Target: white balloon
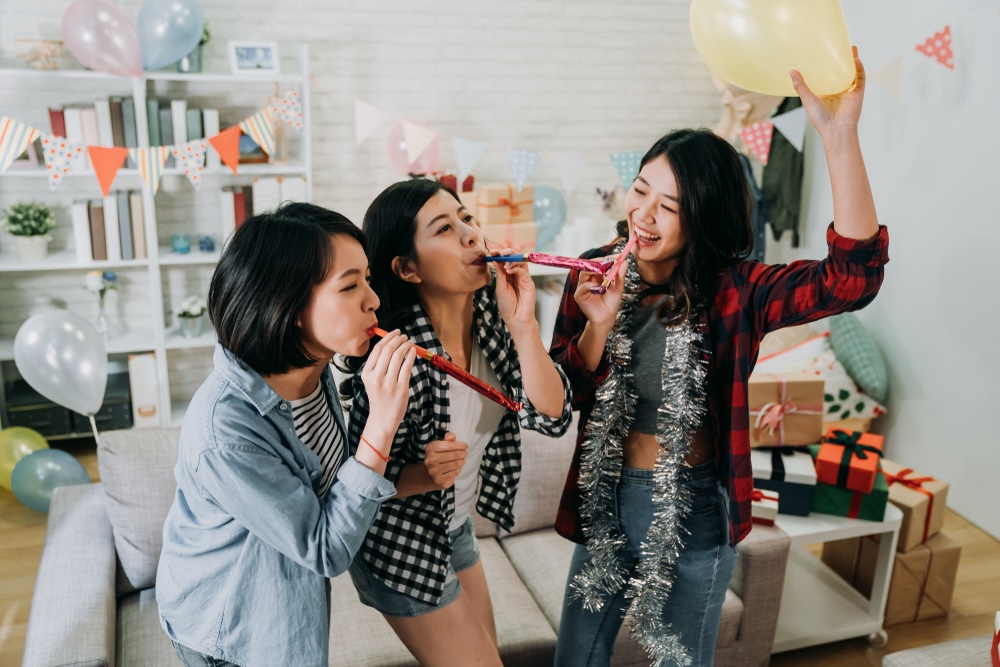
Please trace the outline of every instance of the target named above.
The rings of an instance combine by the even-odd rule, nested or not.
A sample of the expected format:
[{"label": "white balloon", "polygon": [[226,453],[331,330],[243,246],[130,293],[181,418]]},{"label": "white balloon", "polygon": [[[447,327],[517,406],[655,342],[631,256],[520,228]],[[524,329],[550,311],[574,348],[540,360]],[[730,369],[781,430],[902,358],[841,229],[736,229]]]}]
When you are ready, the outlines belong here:
[{"label": "white balloon", "polygon": [[108,357],[102,337],[86,319],[64,310],[50,310],[30,317],[18,330],[14,344],[14,359],[19,372],[31,387],[50,400],[71,410],[86,415],[95,415],[103,404],[108,372]]}]

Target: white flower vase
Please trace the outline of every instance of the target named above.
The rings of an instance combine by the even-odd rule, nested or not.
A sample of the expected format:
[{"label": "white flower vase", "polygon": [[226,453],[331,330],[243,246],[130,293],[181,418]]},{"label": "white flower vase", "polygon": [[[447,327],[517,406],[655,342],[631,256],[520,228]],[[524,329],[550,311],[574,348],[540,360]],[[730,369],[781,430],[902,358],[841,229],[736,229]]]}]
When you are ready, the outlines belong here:
[{"label": "white flower vase", "polygon": [[46,258],[48,250],[48,244],[52,238],[48,235],[38,235],[36,236],[14,236],[15,246],[21,260],[25,262],[39,261]]},{"label": "white flower vase", "polygon": [[196,338],[202,334],[205,317],[206,315],[202,314],[197,316],[186,316],[178,315],[178,321],[181,334],[186,338]]}]

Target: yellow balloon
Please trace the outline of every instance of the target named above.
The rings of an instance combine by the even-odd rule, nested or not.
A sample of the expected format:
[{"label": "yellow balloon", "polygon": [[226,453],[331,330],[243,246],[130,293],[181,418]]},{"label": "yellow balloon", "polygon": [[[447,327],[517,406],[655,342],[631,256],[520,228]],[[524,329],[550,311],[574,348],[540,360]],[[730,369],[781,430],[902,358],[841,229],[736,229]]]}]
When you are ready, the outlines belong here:
[{"label": "yellow balloon", "polygon": [[691,31],[695,46],[710,69],[721,79],[744,89],[765,94],[790,97],[796,96],[788,72],[793,69],[799,70],[812,91],[819,95],[832,95],[848,90],[854,81],[856,71],[845,19],[838,0],[692,0],[690,16]]},{"label": "yellow balloon", "polygon": [[11,478],[13,470],[18,461],[35,451],[48,448],[49,446],[45,438],[36,431],[25,427],[12,427],[0,431],[0,486],[11,491]]}]

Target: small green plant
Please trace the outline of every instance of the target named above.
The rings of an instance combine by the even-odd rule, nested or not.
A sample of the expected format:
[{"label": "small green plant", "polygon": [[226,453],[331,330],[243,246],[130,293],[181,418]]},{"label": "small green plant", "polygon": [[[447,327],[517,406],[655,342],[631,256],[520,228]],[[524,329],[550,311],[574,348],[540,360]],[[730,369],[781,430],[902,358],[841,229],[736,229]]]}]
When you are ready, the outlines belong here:
[{"label": "small green plant", "polygon": [[203,33],[198,45],[198,46],[202,46],[208,43],[211,38],[211,34],[208,23],[204,21]]},{"label": "small green plant", "polygon": [[4,212],[5,219],[4,230],[8,233],[15,236],[40,236],[46,234],[54,228],[54,218],[50,208],[42,204],[32,202],[13,205]]},{"label": "small green plant", "polygon": [[190,318],[199,317],[205,313],[207,306],[203,298],[196,295],[190,295],[182,302],[180,308],[176,313],[177,317]]}]

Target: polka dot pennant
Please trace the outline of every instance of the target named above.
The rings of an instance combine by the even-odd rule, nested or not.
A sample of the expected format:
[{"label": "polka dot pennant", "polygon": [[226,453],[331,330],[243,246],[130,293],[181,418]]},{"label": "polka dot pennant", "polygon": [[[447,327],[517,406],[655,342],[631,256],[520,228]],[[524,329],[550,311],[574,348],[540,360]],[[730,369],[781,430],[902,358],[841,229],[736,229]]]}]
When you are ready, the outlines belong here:
[{"label": "polka dot pennant", "polygon": [[610,153],[610,159],[619,176],[621,182],[626,190],[628,190],[639,173],[640,163],[643,154],[642,151],[625,151]]},{"label": "polka dot pennant", "polygon": [[773,134],[774,124],[770,121],[760,121],[742,128],[740,135],[745,145],[749,147],[757,158],[762,164],[766,165],[768,161],[769,152]]},{"label": "polka dot pennant", "polygon": [[540,154],[536,151],[529,151],[509,149],[507,152],[509,165],[514,178],[517,191],[521,191],[540,160]]},{"label": "polka dot pennant", "polygon": [[298,91],[293,89],[285,93],[277,103],[271,105],[271,112],[274,117],[286,123],[300,132],[304,131],[303,118],[303,114],[299,104],[299,100]]},{"label": "polka dot pennant", "polygon": [[61,183],[68,172],[75,167],[77,162],[83,154],[83,145],[66,140],[65,138],[44,134],[41,139],[42,149],[50,190],[54,191]]},{"label": "polka dot pennant", "polygon": [[179,168],[183,171],[196,190],[200,190],[207,146],[206,139],[197,139],[175,147],[171,151]]},{"label": "polka dot pennant", "polygon": [[952,48],[950,25],[946,25],[941,31],[937,32],[923,43],[916,46],[916,50],[936,60],[941,64],[950,69],[954,70],[954,56]]}]

